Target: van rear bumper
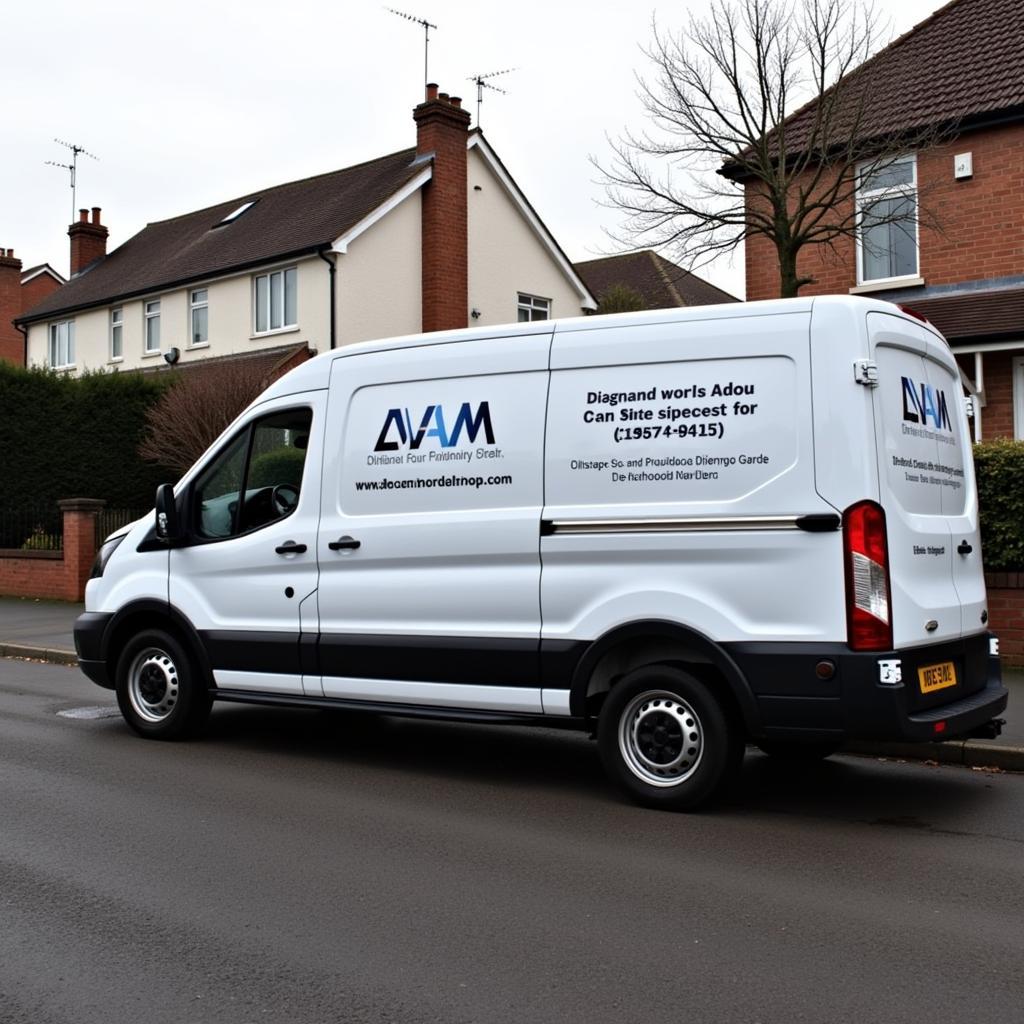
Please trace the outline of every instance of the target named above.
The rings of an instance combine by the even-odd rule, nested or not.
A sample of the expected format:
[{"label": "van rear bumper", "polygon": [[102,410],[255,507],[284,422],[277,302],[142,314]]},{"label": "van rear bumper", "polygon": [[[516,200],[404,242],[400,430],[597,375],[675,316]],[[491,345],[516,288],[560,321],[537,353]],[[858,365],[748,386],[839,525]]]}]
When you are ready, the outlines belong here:
[{"label": "van rear bumper", "polygon": [[[963,737],[998,716],[1007,707],[1008,691],[1002,684],[999,657],[990,655],[990,634],[984,633],[953,642],[891,652],[853,652],[844,644],[727,644],[727,650],[745,676],[757,702],[763,738],[861,740],[894,740],[925,742]],[[918,668],[952,662],[956,673],[956,685],[927,694],[921,693]],[[835,666],[831,678],[821,678],[818,666]]]}]

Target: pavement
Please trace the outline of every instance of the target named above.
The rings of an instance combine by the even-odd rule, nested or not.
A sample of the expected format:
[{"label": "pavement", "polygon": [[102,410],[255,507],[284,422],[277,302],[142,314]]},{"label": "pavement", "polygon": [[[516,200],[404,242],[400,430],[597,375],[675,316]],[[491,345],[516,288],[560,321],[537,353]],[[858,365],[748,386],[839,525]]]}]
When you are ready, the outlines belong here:
[{"label": "pavement", "polygon": [[[1003,681],[1010,691],[1009,707],[1003,716],[1006,720],[1001,736],[994,740],[969,739],[927,744],[856,742],[847,744],[846,751],[876,757],[931,761],[1024,772],[1024,670],[1004,666]],[[77,665],[73,639],[74,620],[83,610],[83,605],[57,601],[0,597],[0,657],[28,658],[52,663]]]}]

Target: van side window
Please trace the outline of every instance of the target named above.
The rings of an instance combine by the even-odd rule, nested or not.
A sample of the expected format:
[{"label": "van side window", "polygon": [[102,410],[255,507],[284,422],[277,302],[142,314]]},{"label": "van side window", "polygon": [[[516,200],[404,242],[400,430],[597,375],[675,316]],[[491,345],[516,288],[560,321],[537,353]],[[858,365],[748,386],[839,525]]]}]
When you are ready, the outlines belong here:
[{"label": "van side window", "polygon": [[199,536],[210,539],[226,538],[264,527],[289,515],[298,505],[312,415],[310,409],[296,409],[275,413],[253,422],[227,445],[198,478],[194,490],[194,529]]}]

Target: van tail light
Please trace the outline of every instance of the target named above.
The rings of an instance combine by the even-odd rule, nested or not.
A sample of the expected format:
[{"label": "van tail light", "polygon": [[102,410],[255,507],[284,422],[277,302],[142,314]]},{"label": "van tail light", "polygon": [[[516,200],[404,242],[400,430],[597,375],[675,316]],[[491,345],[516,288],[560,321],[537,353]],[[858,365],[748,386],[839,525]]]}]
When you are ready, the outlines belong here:
[{"label": "van tail light", "polygon": [[843,515],[843,533],[846,575],[848,642],[853,651],[886,651],[892,649],[892,635],[890,585],[885,516],[883,509],[875,502],[865,501],[849,507]]}]

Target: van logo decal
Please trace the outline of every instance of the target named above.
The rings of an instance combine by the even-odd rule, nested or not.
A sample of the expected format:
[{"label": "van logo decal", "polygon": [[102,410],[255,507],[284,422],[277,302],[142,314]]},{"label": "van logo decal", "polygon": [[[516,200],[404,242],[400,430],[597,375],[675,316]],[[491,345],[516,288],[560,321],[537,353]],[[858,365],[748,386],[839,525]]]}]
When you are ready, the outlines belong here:
[{"label": "van logo decal", "polygon": [[469,443],[475,443],[478,435],[482,429],[487,445],[495,445],[495,439],[488,402],[479,402],[474,415],[470,402],[463,402],[456,416],[450,432],[447,428],[443,408],[440,404],[427,405],[420,419],[418,428],[413,427],[413,419],[408,408],[393,408],[388,410],[374,449],[375,452],[395,451],[404,446],[416,451],[428,438],[436,438],[439,446],[445,449],[457,447],[464,433]]},{"label": "van logo decal", "polygon": [[923,383],[918,385],[910,378],[902,375],[903,420],[952,432],[952,427],[948,411],[946,397],[944,391]]}]

